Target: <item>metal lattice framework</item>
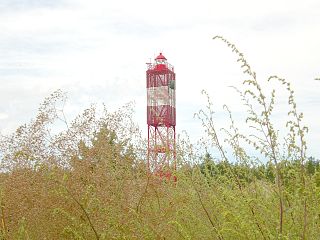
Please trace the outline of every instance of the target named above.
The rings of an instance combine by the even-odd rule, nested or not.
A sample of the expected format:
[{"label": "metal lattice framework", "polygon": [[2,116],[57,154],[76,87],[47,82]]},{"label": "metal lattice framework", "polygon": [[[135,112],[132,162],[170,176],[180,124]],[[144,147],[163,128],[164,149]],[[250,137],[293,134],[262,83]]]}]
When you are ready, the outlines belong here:
[{"label": "metal lattice framework", "polygon": [[176,168],[176,143],[175,128],[176,122],[175,89],[175,75],[173,67],[167,63],[166,58],[161,54],[155,59],[155,63],[148,65],[148,69],[146,73],[147,81],[147,113],[148,135],[148,168],[149,172],[164,178],[170,179],[171,177],[175,178],[172,173]]}]

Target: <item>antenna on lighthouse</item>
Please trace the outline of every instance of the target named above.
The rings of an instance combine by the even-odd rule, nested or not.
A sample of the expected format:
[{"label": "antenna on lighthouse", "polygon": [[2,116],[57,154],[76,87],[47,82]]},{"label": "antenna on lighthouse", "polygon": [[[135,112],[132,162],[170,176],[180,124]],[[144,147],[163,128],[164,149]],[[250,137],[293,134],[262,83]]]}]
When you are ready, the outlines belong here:
[{"label": "antenna on lighthouse", "polygon": [[151,58],[148,59],[150,60],[146,63],[148,67],[148,69],[151,67],[152,63],[151,62]]}]

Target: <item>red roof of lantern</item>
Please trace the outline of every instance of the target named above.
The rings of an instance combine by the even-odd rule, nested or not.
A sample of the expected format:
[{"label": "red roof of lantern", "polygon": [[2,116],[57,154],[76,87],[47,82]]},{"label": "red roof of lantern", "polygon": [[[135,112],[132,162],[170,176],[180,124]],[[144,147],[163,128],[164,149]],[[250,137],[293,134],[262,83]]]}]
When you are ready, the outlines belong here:
[{"label": "red roof of lantern", "polygon": [[155,59],[156,60],[167,60],[162,54],[161,52]]}]

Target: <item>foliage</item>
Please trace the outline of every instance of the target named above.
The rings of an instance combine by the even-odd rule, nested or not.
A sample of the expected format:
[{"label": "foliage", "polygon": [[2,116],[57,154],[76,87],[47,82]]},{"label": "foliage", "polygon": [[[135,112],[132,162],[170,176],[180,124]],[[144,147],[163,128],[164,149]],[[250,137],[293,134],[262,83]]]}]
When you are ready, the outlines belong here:
[{"label": "foliage", "polygon": [[236,125],[230,110],[225,106],[231,125],[220,130],[216,127],[212,101],[208,98],[208,106],[195,115],[201,120],[209,139],[204,148],[221,155],[215,160],[209,153],[203,154],[185,137],[178,137],[177,151],[178,169],[175,173],[178,179],[176,183],[159,179],[146,171],[145,141],[141,136],[140,131],[132,119],[133,106],[129,104],[115,112],[110,112],[104,107],[100,113],[94,104],[70,122],[65,118],[64,109],[67,95],[57,90],[41,104],[38,115],[29,123],[18,128],[16,132],[8,136],[2,136],[0,143],[1,156],[0,191],[0,239],[317,239],[320,234],[319,202],[320,198],[320,164],[318,160],[307,156],[307,144],[305,139],[308,129],[302,125],[303,114],[299,113],[294,98],[294,93],[289,82],[276,76],[269,77],[268,82],[276,80],[288,95],[288,118],[283,128],[277,129],[273,115],[276,99],[276,90],[266,94],[258,81],[255,73],[237,48],[223,37],[215,37],[223,41],[236,54],[247,79],[243,83],[242,89],[236,89],[248,114],[246,122],[252,132],[244,135]]}]

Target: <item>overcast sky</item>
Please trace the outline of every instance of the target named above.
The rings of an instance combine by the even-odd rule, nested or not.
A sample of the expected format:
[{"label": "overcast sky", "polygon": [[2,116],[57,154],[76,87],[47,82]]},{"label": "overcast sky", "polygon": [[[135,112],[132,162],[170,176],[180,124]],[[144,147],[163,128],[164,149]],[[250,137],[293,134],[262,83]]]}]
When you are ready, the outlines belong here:
[{"label": "overcast sky", "polygon": [[[320,82],[313,79],[320,76],[320,4],[319,0],[291,1],[270,0],[266,1],[219,1],[209,0],[185,1],[119,0],[114,1],[104,0],[0,0],[0,129],[2,134],[8,133],[35,116],[37,108],[43,99],[58,88],[68,92],[69,99],[66,109],[68,115],[72,116],[91,104],[104,102],[109,108],[114,109],[134,100],[136,104],[135,119],[146,133],[146,92],[145,79],[146,63],[162,51],[170,63],[174,65],[177,76],[177,131],[187,130],[194,139],[201,135],[200,124],[193,118],[193,114],[203,106],[205,102],[200,90],[206,89],[212,98],[217,114],[217,123],[224,125],[222,104],[227,103],[236,116],[243,113],[236,95],[228,86],[240,86],[245,77],[242,73],[236,60],[236,56],[220,42],[211,38],[216,35],[222,35],[235,44],[243,52],[263,84],[270,75],[277,75],[291,81],[296,92],[298,109],[304,112],[306,125],[311,129],[308,135],[309,154],[320,158],[319,144],[320,140]],[[281,105],[277,117],[286,119],[286,112],[281,112]]]}]

